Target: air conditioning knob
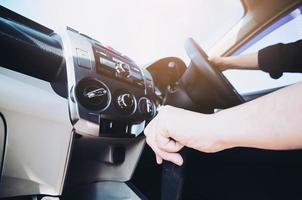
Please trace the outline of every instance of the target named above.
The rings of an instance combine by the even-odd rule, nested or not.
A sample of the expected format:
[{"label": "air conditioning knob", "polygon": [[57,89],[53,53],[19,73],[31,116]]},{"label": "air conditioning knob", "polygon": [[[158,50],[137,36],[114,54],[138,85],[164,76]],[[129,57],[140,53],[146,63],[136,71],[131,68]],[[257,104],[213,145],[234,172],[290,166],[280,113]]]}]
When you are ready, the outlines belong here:
[{"label": "air conditioning knob", "polygon": [[127,90],[123,89],[118,89],[114,94],[115,103],[114,103],[116,108],[119,112],[120,114],[127,115],[131,115],[136,111],[137,105],[136,99],[134,95]]},{"label": "air conditioning knob", "polygon": [[149,99],[145,97],[142,97],[139,101],[139,105],[138,107],[140,112],[146,117],[154,117],[156,110],[154,103]]},{"label": "air conditioning knob", "polygon": [[123,94],[119,96],[117,102],[118,100],[118,104],[121,109],[125,109],[133,107],[134,103],[134,99],[132,95],[127,93],[128,94]]}]

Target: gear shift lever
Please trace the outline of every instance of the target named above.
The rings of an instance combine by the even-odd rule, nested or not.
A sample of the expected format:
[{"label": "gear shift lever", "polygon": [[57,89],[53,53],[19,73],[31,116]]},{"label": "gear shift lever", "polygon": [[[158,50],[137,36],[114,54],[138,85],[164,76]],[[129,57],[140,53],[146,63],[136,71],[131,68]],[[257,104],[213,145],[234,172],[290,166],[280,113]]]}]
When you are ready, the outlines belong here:
[{"label": "gear shift lever", "polygon": [[183,166],[179,166],[173,163],[168,161],[164,161],[163,163],[162,170],[162,174],[161,199],[164,200],[179,200],[181,199],[182,191],[184,180],[185,157],[185,149],[184,149],[180,151],[180,153],[184,160]]},{"label": "gear shift lever", "polygon": [[[181,199],[183,183],[184,181],[184,177],[185,155],[184,149],[180,151],[180,153],[184,160],[183,166],[179,166],[171,162],[167,161],[163,161],[162,170],[162,174],[161,199],[164,200],[177,200]],[[167,90],[166,96],[170,93],[174,93],[177,89],[176,85],[178,80],[175,79],[175,77],[179,77],[179,73],[177,65],[175,62],[169,62],[168,65],[170,74],[171,84],[168,85]],[[169,104],[169,98],[164,98],[164,100],[163,105],[173,105],[173,103]]]}]

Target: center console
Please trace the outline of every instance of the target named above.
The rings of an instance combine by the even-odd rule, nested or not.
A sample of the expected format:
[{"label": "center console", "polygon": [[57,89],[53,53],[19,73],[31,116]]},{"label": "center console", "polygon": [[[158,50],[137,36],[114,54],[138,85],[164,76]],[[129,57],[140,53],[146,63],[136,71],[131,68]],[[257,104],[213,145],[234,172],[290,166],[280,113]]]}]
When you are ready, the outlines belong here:
[{"label": "center console", "polygon": [[151,75],[148,71],[137,66],[131,59],[111,48],[106,46],[95,40],[68,27],[64,43],[67,72],[69,97],[70,117],[77,133],[85,135],[112,137],[136,137],[143,131],[146,121],[152,119],[155,114],[156,110],[154,102],[154,84]]},{"label": "center console", "polygon": [[94,183],[115,182],[121,186],[130,179],[133,173],[140,156],[144,148],[145,140],[141,135],[146,125],[156,114],[156,104],[155,89],[154,82],[150,73],[146,70],[141,68],[137,65],[131,59],[115,50],[71,28],[67,28],[65,36],[63,37],[64,55],[66,63],[68,90],[68,101],[71,121],[73,125],[75,134],[69,168],[65,183],[65,190],[64,195],[68,196],[78,190],[79,186]]}]

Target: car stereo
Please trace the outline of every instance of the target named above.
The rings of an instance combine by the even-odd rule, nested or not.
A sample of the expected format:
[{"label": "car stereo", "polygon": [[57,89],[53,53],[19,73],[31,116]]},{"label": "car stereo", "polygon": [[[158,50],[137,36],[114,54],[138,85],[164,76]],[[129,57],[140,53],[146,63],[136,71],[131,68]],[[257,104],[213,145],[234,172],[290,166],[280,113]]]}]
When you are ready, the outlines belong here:
[{"label": "car stereo", "polygon": [[71,120],[77,132],[81,134],[88,134],[97,136],[134,137],[139,135],[143,130],[147,121],[153,118],[156,111],[156,107],[154,101],[154,84],[151,74],[146,70],[139,67],[129,58],[113,49],[104,45],[93,39],[70,28],[67,28],[67,33],[63,40],[64,49],[66,61],[69,98],[69,104]]}]

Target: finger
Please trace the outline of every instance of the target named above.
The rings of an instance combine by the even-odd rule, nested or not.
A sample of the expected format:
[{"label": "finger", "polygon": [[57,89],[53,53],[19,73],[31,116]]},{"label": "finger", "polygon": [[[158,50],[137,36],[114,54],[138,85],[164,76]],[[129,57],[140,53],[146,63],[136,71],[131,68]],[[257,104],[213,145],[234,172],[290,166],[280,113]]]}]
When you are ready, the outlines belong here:
[{"label": "finger", "polygon": [[[161,132],[155,135],[155,142],[159,148],[160,149],[164,151],[171,152],[169,153],[177,152],[185,146],[179,142],[175,141],[174,139],[169,137],[170,134],[164,133],[163,134],[161,130]],[[166,130],[165,132],[167,132]]]},{"label": "finger", "polygon": [[156,142],[152,139],[148,139],[147,142],[148,144],[154,152],[154,153],[164,160],[167,160],[176,164],[180,166],[183,164],[183,159],[179,153],[174,153],[166,152],[164,151],[159,149],[155,143]]},{"label": "finger", "polygon": [[162,164],[163,160],[160,156],[156,154],[156,160],[157,164]]},{"label": "finger", "polygon": [[150,141],[147,137],[148,140],[147,141],[148,144],[154,152],[160,159],[156,158],[157,161],[160,165],[162,162],[162,160],[166,160],[174,163],[180,166],[183,164],[183,159],[181,155],[179,153],[167,152],[164,151],[159,149],[155,143],[154,143],[152,139]]},{"label": "finger", "polygon": [[156,148],[152,149],[156,152],[156,154],[164,160],[166,160],[174,163],[179,166],[181,166],[183,164],[183,160],[182,156],[178,153],[172,153],[166,152]]},{"label": "finger", "polygon": [[[156,159],[158,163],[162,163],[162,159],[170,161],[178,165],[182,165],[183,164],[183,160],[180,154],[179,153],[167,152],[163,151],[158,148],[158,145],[156,139],[157,135],[159,135],[158,130],[159,132],[158,128],[160,121],[159,116],[156,117],[156,118],[151,121],[151,122],[145,130],[146,140],[148,145],[150,146],[157,156]],[[165,141],[169,141],[170,140],[166,138]],[[176,145],[179,146],[181,145]]]},{"label": "finger", "polygon": [[179,166],[181,166],[183,164],[183,160],[182,156],[178,153],[172,153],[164,152],[159,155],[164,159],[164,160],[169,161]]},{"label": "finger", "polygon": [[168,130],[162,130],[157,134],[155,136],[155,142],[160,149],[163,150],[167,152],[178,152],[184,145],[176,141],[172,138],[170,138],[170,136],[171,134],[165,132],[168,132]]},{"label": "finger", "polygon": [[173,152],[177,152],[181,150],[181,149],[185,146],[180,143],[172,139],[170,139],[165,145],[161,146],[159,146],[160,149],[164,151],[172,153]]}]

